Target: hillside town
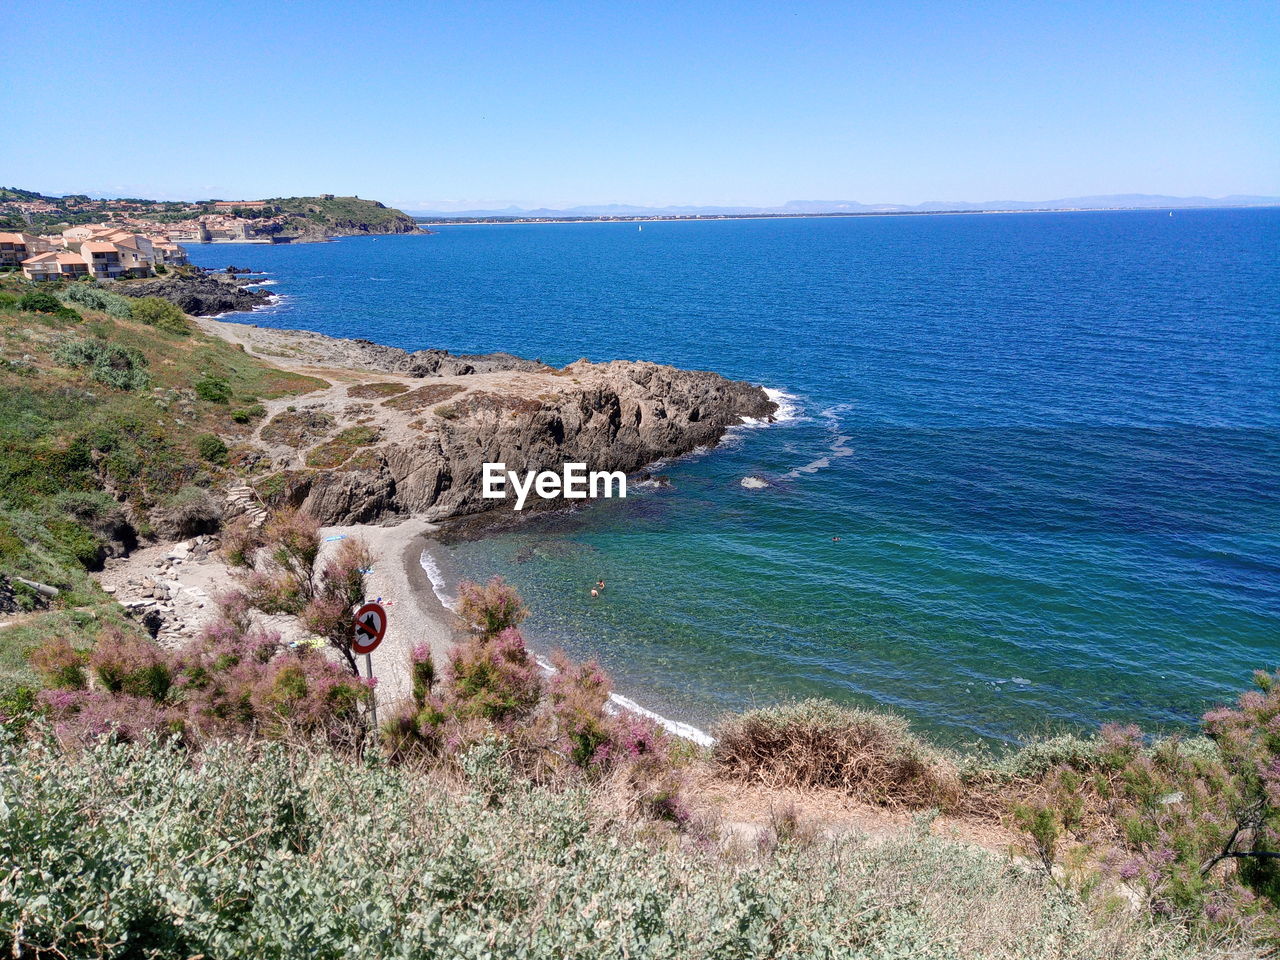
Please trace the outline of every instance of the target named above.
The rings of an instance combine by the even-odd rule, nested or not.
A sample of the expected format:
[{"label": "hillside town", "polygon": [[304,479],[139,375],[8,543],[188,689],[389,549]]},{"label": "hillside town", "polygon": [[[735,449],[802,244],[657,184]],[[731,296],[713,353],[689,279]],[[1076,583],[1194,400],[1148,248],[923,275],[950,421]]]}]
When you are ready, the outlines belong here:
[{"label": "hillside town", "polygon": [[27,278],[34,281],[89,278],[100,280],[148,277],[172,267],[188,264],[186,250],[165,233],[137,233],[117,224],[87,224],[67,228],[61,234],[35,235],[23,232],[0,232],[0,269],[20,269]]}]

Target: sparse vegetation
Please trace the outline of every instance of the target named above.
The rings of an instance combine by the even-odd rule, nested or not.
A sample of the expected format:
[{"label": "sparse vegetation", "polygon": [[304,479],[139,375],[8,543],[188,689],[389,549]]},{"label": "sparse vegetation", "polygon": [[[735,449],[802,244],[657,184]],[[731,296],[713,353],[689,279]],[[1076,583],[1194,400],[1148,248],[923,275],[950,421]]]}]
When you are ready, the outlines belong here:
[{"label": "sparse vegetation", "polygon": [[905,720],[883,713],[843,707],[824,700],[811,700],[747,712],[725,720],[716,731],[715,763],[729,776],[780,786],[837,788],[876,803],[921,808],[954,808],[960,796],[959,776],[954,765],[914,736]]},{"label": "sparse vegetation", "polygon": [[409,388],[404,383],[388,382],[375,382],[358,384],[348,387],[347,394],[351,399],[378,399],[390,397],[405,393]]},{"label": "sparse vegetation", "polygon": [[[131,304],[131,316],[139,322],[167,332],[182,335],[189,335],[193,330],[191,323],[182,310],[169,301],[156,297],[141,297],[133,300]],[[212,399],[206,395],[203,399]]]},{"label": "sparse vegetation", "polygon": [[428,384],[384,401],[383,406],[394,409],[410,412],[415,412],[441,402],[462,392],[463,388],[454,384]]},{"label": "sparse vegetation", "polygon": [[331,439],[309,451],[306,457],[306,463],[309,467],[323,469],[340,467],[360,448],[375,444],[381,435],[379,429],[372,426],[360,425],[346,428]]},{"label": "sparse vegetation", "polygon": [[261,436],[264,441],[296,447],[301,447],[326,435],[332,430],[336,422],[332,416],[320,410],[301,410],[291,407],[275,416],[262,427]]},{"label": "sparse vegetation", "polygon": [[[129,546],[155,533],[174,536],[217,529],[222,512],[207,489],[211,476],[231,468],[201,455],[214,449],[211,440],[226,424],[226,406],[201,399],[193,385],[208,374],[221,379],[239,403],[313,389],[320,381],[271,368],[227,344],[195,333],[179,338],[132,318],[132,302],[90,282],[54,284],[32,292],[19,277],[0,280],[0,545],[0,590],[22,616],[0,628],[0,711],[7,713],[32,705],[36,678],[26,655],[58,635],[82,650],[105,625],[137,631],[87,574],[101,565],[109,547]],[[62,592],[52,600],[22,585],[15,576],[57,587]]]},{"label": "sparse vegetation", "polygon": [[222,509],[216,498],[205,488],[189,485],[178,491],[155,516],[154,522],[158,532],[169,539],[182,539],[204,534],[217,532],[221,525]]},{"label": "sparse vegetation", "polygon": [[138,350],[99,338],[67,340],[54,352],[54,360],[69,367],[87,369],[94,380],[119,390],[145,390],[149,385],[151,380],[143,368],[147,365],[147,358]]}]

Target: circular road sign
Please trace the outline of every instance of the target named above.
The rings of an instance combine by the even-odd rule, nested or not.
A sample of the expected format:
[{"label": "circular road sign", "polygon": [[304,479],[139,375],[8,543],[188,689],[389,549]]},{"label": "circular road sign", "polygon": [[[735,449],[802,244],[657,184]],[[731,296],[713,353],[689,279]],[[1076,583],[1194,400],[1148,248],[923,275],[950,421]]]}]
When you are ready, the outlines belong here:
[{"label": "circular road sign", "polygon": [[367,603],[356,612],[354,623],[354,634],[351,647],[356,654],[368,654],[375,650],[384,637],[387,625],[387,614],[380,603]]}]

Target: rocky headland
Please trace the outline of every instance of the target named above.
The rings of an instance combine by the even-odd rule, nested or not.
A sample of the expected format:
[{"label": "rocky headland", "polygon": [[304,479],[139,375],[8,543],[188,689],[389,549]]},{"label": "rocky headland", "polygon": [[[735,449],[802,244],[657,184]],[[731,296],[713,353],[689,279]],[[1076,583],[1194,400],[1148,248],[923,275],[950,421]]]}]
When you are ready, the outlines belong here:
[{"label": "rocky headland", "polygon": [[194,316],[211,316],[231,312],[250,311],[271,302],[271,295],[265,291],[249,288],[256,281],[233,273],[190,272],[149,279],[119,283],[113,286],[112,291],[130,297],[158,297],[172,302],[187,314]]},{"label": "rocky headland", "polygon": [[[634,472],[653,462],[717,444],[729,428],[748,419],[768,419],[777,408],[762,388],[703,371],[688,371],[646,362],[575,362],[561,369],[505,354],[460,356],[437,350],[408,352],[362,340],[341,340],[312,333],[273,330],[205,319],[202,328],[276,364],[320,378],[327,385],[302,397],[269,402],[245,452],[254,462],[253,491],[266,504],[302,506],[326,524],[371,523],[409,514],[437,522],[491,511],[511,512],[511,501],[482,498],[482,464],[501,461],[514,470],[559,470],[565,462],[582,462],[591,470]],[[564,506],[565,500],[532,500],[526,508]]]}]

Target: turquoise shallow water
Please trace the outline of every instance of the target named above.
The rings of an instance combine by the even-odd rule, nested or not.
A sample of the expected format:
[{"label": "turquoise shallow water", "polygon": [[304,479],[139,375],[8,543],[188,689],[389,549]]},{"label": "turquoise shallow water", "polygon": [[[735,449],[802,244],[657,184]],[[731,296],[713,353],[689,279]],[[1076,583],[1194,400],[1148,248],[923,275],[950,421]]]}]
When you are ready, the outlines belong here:
[{"label": "turquoise shallow water", "polygon": [[[601,658],[624,694],[669,716],[704,725],[724,710],[806,694],[893,706],[946,738],[1012,739],[1051,727],[1122,719],[1177,727],[1247,683],[1251,670],[1280,666],[1280,210],[998,215],[673,223],[451,227],[431,237],[367,238],[300,247],[192,247],[193,258],[206,265],[247,264],[269,271],[285,302],[254,320],[407,346],[514,352],[547,360],[641,358],[715,370],[787,392],[789,418],[769,428],[736,430],[719,449],[663,466],[670,488],[631,487],[631,495],[487,541],[450,548],[440,560],[451,578],[502,573],[519,586],[535,612],[527,628],[535,644]],[[609,581],[605,597],[592,601],[587,588],[599,576]]]}]

